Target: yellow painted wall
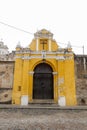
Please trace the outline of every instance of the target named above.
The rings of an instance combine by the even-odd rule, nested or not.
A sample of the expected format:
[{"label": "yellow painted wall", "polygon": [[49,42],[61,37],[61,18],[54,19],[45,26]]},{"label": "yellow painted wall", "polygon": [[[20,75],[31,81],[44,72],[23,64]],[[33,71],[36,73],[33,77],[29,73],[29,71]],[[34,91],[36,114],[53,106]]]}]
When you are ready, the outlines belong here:
[{"label": "yellow painted wall", "polygon": [[[52,67],[53,71],[53,77],[54,85],[53,83],[54,95],[54,100],[53,98],[54,103],[58,103],[59,98],[63,96],[64,96],[66,101],[66,105],[71,106],[77,105],[76,104],[76,99],[75,84],[74,65],[74,61],[73,54],[71,50],[71,49],[63,49],[59,50],[59,48],[57,44],[53,39],[41,38],[34,38],[29,46],[29,48],[25,48],[25,49],[18,47],[16,49],[16,57],[15,64],[14,77],[14,81],[12,99],[12,103],[15,104],[21,104],[21,98],[23,95],[27,95],[28,97],[29,103],[32,102],[33,102],[33,77],[34,69],[38,64],[43,63],[43,59],[45,59],[45,63],[49,64]],[[48,42],[44,44],[44,49],[43,51],[43,46],[41,42],[42,41],[43,41],[45,40]],[[65,53],[65,50],[66,50],[67,53]],[[38,44],[37,46],[37,42],[38,40]],[[50,45],[52,46],[49,46]]]}]

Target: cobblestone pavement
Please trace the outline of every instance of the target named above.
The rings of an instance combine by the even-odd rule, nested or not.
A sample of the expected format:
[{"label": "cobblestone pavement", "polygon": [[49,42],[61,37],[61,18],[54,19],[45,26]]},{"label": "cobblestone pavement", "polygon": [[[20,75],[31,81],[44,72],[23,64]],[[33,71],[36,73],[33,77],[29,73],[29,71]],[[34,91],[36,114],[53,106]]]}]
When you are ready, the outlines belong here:
[{"label": "cobblestone pavement", "polygon": [[20,110],[8,109],[4,110],[0,109],[0,130],[87,130],[87,111],[69,111],[52,110],[38,109],[18,109]]}]

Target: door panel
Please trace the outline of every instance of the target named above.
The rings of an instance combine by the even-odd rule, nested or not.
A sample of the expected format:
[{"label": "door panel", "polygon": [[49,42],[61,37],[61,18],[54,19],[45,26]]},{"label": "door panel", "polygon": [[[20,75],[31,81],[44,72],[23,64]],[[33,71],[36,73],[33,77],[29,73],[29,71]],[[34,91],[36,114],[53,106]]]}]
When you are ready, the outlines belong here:
[{"label": "door panel", "polygon": [[42,63],[43,64],[39,64],[37,68],[36,66],[34,73],[35,71],[34,75],[33,80],[33,99],[53,99],[53,80],[52,69],[48,64]]}]

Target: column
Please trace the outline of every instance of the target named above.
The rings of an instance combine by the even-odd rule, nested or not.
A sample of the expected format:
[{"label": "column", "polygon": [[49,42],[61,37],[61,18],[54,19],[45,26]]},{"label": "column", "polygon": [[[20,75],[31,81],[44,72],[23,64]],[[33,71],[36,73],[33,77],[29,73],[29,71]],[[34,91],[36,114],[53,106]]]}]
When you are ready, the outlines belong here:
[{"label": "column", "polygon": [[51,39],[49,39],[49,44],[48,42],[49,46],[49,51],[51,51]]},{"label": "column", "polygon": [[36,42],[36,51],[40,50],[39,49],[39,39],[37,37]]}]

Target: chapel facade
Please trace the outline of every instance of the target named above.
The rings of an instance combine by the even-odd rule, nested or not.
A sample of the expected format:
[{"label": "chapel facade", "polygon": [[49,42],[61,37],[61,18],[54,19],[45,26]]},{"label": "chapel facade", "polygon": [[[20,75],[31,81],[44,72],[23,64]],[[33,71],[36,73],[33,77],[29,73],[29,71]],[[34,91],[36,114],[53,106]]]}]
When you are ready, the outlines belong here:
[{"label": "chapel facade", "polygon": [[53,34],[49,31],[45,29],[41,29],[43,30],[38,31],[34,34],[34,38],[30,44],[28,48],[22,48],[19,44],[16,48],[16,56],[15,63],[14,76],[14,80],[12,96],[12,103],[15,104],[23,105],[27,105],[30,103],[55,103],[61,106],[73,106],[77,104],[76,97],[75,84],[74,65],[74,55],[72,51],[71,46],[69,46],[66,48],[60,48],[57,43],[53,38]]}]

